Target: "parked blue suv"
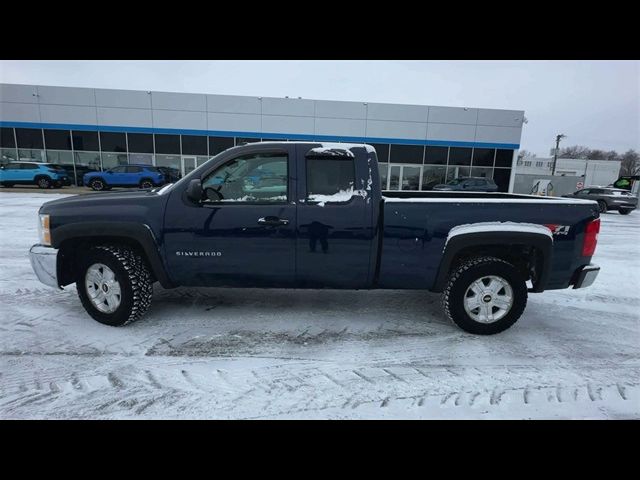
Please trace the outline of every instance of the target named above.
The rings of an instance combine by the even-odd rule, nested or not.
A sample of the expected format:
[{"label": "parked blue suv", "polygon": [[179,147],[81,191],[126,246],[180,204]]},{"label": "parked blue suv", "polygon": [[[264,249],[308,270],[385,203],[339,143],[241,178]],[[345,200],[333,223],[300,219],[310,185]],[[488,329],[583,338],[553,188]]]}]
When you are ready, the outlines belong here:
[{"label": "parked blue suv", "polygon": [[97,191],[107,190],[113,187],[136,187],[144,189],[162,185],[166,182],[165,177],[157,167],[143,164],[124,165],[115,167],[109,170],[88,173],[83,176],[83,184]]},{"label": "parked blue suv", "polygon": [[61,187],[64,185],[70,185],[70,178],[66,171],[58,165],[49,163],[27,162],[11,162],[0,166],[0,184],[5,187],[11,187],[15,185],[37,185],[39,188],[46,189],[54,187]]}]

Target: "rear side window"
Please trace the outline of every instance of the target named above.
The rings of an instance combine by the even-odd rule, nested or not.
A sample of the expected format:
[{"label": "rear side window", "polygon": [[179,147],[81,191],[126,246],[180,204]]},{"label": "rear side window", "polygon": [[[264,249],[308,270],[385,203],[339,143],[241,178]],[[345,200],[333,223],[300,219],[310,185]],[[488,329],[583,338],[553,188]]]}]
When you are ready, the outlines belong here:
[{"label": "rear side window", "polygon": [[39,167],[35,164],[29,163],[24,163],[21,165],[21,169],[28,170],[33,170],[38,168]]},{"label": "rear side window", "polygon": [[590,192],[592,194],[603,194],[606,192],[602,189],[591,189]]},{"label": "rear side window", "polygon": [[308,158],[306,161],[307,183],[307,196],[316,195],[332,195],[344,191],[354,190],[355,182],[355,166],[353,158],[338,159],[328,158]]}]

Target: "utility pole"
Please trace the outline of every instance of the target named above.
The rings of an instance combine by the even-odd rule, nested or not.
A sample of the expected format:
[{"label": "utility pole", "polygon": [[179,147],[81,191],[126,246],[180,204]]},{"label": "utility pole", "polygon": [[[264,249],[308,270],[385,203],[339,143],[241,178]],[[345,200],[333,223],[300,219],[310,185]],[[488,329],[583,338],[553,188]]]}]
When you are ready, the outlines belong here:
[{"label": "utility pole", "polygon": [[566,137],[566,135],[562,134],[560,134],[556,136],[556,147],[554,153],[554,158],[552,168],[552,176],[556,175],[555,174],[557,159],[557,157],[559,149],[559,144],[561,139]]}]

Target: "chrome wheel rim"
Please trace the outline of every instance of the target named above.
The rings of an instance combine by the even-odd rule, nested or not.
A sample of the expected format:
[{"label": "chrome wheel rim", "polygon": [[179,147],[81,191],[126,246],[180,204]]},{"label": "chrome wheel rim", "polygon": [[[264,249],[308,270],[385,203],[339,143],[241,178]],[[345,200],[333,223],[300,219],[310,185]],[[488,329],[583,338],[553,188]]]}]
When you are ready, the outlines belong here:
[{"label": "chrome wheel rim", "polygon": [[504,278],[497,276],[492,275],[482,277],[473,282],[466,290],[464,298],[464,307],[467,314],[474,320],[478,322],[487,324],[496,322],[503,318],[509,312],[513,305],[514,300],[513,291],[509,283]]},{"label": "chrome wheel rim", "polygon": [[48,186],[48,181],[45,179],[40,179],[39,182],[38,181],[40,187],[44,188]]},{"label": "chrome wheel rim", "polygon": [[103,186],[102,182],[100,181],[94,181],[93,184],[94,189],[98,190],[102,190]]},{"label": "chrome wheel rim", "polygon": [[90,266],[87,270],[85,277],[85,284],[87,293],[91,302],[96,309],[103,313],[113,313],[119,306],[121,302],[121,288],[119,282],[115,279],[115,274],[110,268],[103,264],[97,263]]}]

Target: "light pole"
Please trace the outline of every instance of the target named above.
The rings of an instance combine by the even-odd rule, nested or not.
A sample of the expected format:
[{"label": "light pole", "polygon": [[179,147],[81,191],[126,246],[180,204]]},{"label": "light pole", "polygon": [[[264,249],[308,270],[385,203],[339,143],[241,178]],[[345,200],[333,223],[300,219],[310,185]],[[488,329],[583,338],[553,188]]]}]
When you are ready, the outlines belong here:
[{"label": "light pole", "polygon": [[556,167],[558,151],[559,151],[559,144],[561,139],[566,137],[566,135],[562,134],[560,134],[556,136],[556,147],[554,153],[554,159],[552,167],[552,176],[554,176]]}]

